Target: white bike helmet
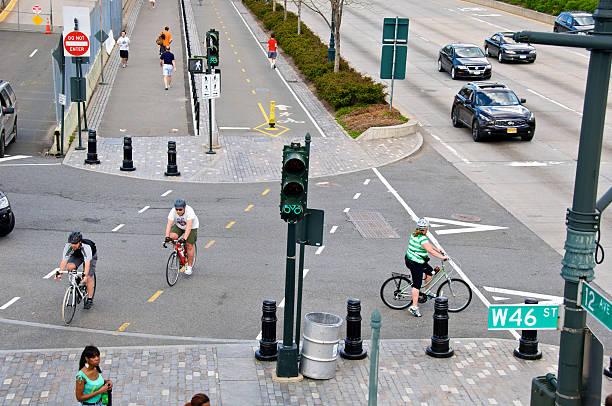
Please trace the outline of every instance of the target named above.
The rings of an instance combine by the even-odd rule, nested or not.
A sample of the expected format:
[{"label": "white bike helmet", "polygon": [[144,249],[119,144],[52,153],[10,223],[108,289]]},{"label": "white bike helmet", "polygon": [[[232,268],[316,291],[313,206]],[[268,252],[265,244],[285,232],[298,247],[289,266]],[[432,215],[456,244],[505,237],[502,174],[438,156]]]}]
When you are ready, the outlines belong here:
[{"label": "white bike helmet", "polygon": [[428,229],[430,226],[430,225],[429,221],[425,218],[420,218],[417,222],[417,229],[420,230],[424,231]]}]

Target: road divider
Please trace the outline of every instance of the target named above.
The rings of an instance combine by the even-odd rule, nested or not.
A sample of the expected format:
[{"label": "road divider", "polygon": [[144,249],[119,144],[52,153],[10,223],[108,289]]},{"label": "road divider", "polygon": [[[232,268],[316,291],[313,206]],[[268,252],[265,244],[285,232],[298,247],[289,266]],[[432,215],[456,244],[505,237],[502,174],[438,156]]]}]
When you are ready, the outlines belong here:
[{"label": "road divider", "polygon": [[235,223],[235,221],[231,221],[224,227],[227,229],[231,228]]},{"label": "road divider", "polygon": [[268,194],[270,190],[271,189],[267,189],[262,192],[262,196],[264,196]]},{"label": "road divider", "polygon": [[247,212],[251,210],[252,207],[253,209],[254,205],[251,204],[246,207],[244,211]]}]

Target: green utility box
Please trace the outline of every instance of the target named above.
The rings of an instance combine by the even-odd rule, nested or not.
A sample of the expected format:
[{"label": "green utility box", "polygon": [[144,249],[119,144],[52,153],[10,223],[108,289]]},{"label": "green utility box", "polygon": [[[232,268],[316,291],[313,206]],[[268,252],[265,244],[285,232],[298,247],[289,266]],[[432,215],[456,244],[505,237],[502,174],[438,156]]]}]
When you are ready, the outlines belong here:
[{"label": "green utility box", "polygon": [[86,77],[70,77],[71,95],[71,102],[82,102],[86,101]]},{"label": "green utility box", "polygon": [[555,406],[556,390],[556,385],[555,387],[556,380],[552,374],[547,374],[549,375],[536,377],[532,379],[531,396],[530,406]]}]

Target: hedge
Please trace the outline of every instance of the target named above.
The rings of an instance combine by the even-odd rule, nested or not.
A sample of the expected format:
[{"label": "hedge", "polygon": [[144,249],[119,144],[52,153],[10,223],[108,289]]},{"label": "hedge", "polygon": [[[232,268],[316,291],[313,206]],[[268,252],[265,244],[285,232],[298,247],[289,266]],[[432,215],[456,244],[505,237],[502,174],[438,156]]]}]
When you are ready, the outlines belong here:
[{"label": "hedge", "polygon": [[548,14],[555,15],[555,16],[564,11],[582,10],[583,11],[594,12],[598,4],[598,0],[501,0],[501,1],[531,9]]},{"label": "hedge", "polygon": [[318,97],[330,104],[334,109],[361,104],[384,103],[384,84],[376,83],[369,77],[361,74],[352,68],[345,59],[340,58],[340,72],[333,73],[333,63],[327,61],[327,46],[307,27],[302,23],[301,35],[297,35],[297,15],[291,12],[287,12],[287,20],[283,20],[283,6],[277,3],[276,12],[272,12],[272,3],[266,4],[264,0],[241,0],[263,22],[265,29],[273,32],[278,43],[285,53],[291,57],[295,65],[307,80],[314,84]]}]

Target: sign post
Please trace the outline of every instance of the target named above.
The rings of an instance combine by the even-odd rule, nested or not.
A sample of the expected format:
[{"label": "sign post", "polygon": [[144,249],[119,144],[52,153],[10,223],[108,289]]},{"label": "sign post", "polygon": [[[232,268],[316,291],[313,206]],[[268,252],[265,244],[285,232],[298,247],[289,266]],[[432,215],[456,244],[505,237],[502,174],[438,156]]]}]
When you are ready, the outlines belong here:
[{"label": "sign post", "polygon": [[532,304],[511,304],[507,305],[491,305],[488,310],[488,330],[513,330],[517,329],[524,330],[529,330],[558,329],[559,325],[560,311],[560,305]]}]

